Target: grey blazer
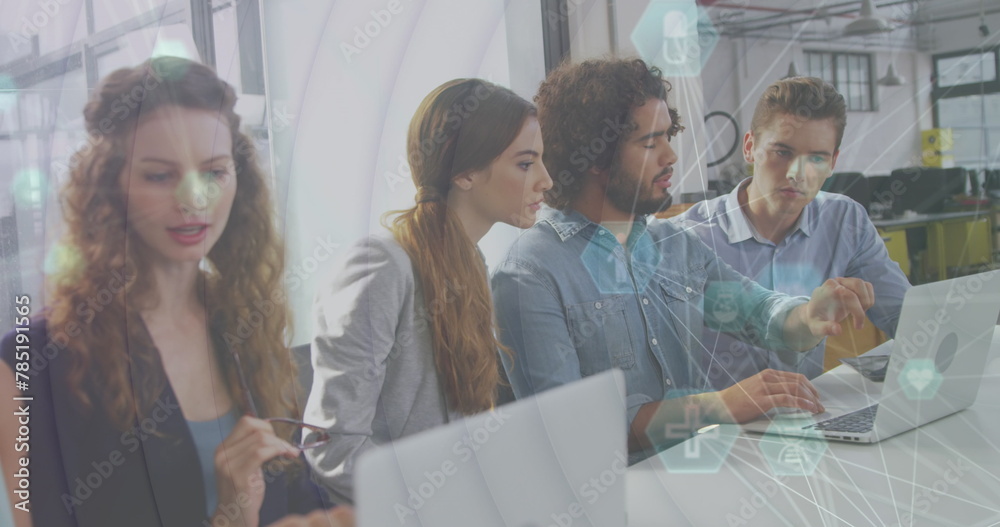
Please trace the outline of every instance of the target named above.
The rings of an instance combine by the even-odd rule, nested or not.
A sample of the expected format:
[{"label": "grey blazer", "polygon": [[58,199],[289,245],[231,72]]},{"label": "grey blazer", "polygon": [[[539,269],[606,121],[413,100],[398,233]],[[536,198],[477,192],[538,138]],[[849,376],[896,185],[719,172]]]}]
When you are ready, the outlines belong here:
[{"label": "grey blazer", "polygon": [[306,451],[306,457],[323,483],[341,503],[353,502],[353,476],[358,458],[371,448],[442,424],[460,416],[448,412],[437,378],[424,300],[409,257],[389,234],[370,236],[353,244],[318,292],[314,304],[314,335],[311,352],[313,382],[305,409],[305,421],[327,427],[334,440],[322,447]]}]

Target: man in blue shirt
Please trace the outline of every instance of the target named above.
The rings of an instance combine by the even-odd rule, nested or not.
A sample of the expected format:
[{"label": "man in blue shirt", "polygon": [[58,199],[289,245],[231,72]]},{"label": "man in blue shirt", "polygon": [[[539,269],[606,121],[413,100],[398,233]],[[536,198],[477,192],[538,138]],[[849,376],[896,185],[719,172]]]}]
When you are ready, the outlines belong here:
[{"label": "man in blue shirt", "polygon": [[546,194],[547,214],[516,241],[493,275],[492,281],[501,341],[513,351],[513,360],[504,357],[504,365],[516,396],[527,396],[614,367],[622,368],[626,376],[630,450],[637,461],[643,449],[667,439],[666,425],[688,421],[693,409],[699,422],[747,421],[774,407],[793,407],[813,412],[822,411],[815,388],[801,374],[767,370],[720,392],[708,392],[700,357],[709,351],[701,342],[703,324],[738,334],[742,339],[789,354],[814,347],[823,336],[841,332],[840,322],[850,314],[859,324],[873,300],[870,284],[858,279],[827,280],[810,298],[785,296],[765,289],[725,265],[703,242],[664,220],[649,222],[647,216],[669,206],[671,180],[677,157],[669,142],[681,129],[677,112],[666,106],[668,86],[656,68],[649,68],[640,60],[613,59],[562,65],[543,82],[535,99],[546,146],[543,160],[555,184]]},{"label": "man in blue shirt", "polygon": [[[793,295],[805,295],[831,277],[855,277],[873,283],[876,301],[867,314],[876,326],[890,335],[894,335],[904,295],[910,284],[897,263],[893,262],[863,206],[848,197],[819,191],[835,167],[847,119],[845,101],[832,85],[817,78],[799,77],[779,80],[767,88],[756,106],[750,129],[744,136],[743,158],[753,165],[753,177],[743,181],[731,193],[699,204],[671,221],[697,235],[731,267],[767,288]],[[702,359],[711,384],[719,390],[767,368],[796,371],[811,379],[823,373],[825,341],[790,362],[775,353],[706,328],[703,341],[712,352]]]}]

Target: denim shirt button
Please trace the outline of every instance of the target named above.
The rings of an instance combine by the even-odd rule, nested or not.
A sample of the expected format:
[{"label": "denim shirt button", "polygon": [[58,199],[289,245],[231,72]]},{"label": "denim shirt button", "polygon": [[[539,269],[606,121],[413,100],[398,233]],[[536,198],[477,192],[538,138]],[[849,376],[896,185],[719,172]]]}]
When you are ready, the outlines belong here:
[{"label": "denim shirt button", "polygon": [[602,307],[602,303],[600,302],[596,302],[595,304],[595,308],[597,309],[601,309]]},{"label": "denim shirt button", "polygon": [[664,379],[665,386],[670,386],[672,385],[672,381],[668,378]]},{"label": "denim shirt button", "polygon": [[658,340],[655,338],[654,337],[651,341],[651,342],[653,345],[657,345],[658,344]]},{"label": "denim shirt button", "polygon": [[693,291],[693,289],[689,286],[685,288],[685,289],[688,294],[691,294]]},{"label": "denim shirt button", "polygon": [[642,302],[644,305],[648,305],[649,303],[649,302],[648,298],[644,298],[643,297]]}]

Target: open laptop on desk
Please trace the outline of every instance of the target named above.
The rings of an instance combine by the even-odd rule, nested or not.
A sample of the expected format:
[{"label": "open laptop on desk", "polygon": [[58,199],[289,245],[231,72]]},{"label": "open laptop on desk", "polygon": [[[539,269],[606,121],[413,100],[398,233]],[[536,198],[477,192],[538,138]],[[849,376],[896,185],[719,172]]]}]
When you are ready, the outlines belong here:
[{"label": "open laptop on desk", "polygon": [[[971,405],[976,399],[1000,309],[1000,271],[984,273],[917,286],[910,289],[905,296],[894,340],[882,345],[893,348],[881,392],[870,393],[865,404],[850,408],[827,407],[827,412],[808,417],[784,420],[782,416],[760,419],[743,425],[744,430],[761,433],[774,433],[864,443],[874,443],[959,411]],[[823,398],[839,395],[820,392]],[[856,389],[844,386],[845,390]]]},{"label": "open laptop on desk", "polygon": [[355,502],[359,527],[425,526],[432,527],[546,527],[557,525],[600,527],[625,525],[625,475],[627,467],[625,381],[620,370],[611,370],[483,413],[396,441],[368,452],[359,459],[355,481]]}]

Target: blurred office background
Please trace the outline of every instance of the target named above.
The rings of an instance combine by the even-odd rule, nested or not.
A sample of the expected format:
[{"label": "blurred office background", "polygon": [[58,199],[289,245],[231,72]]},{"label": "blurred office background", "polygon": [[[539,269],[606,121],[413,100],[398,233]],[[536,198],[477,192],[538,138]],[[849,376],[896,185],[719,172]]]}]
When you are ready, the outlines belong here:
[{"label": "blurred office background", "polygon": [[[241,94],[239,110],[273,178],[281,228],[287,240],[291,306],[295,314],[294,344],[305,344],[312,327],[309,312],[313,293],[339,252],[354,240],[378,229],[383,212],[411,206],[414,191],[405,162],[405,129],[418,103],[431,88],[453,77],[485,77],[530,98],[547,71],[562,60],[638,54],[656,63],[663,58],[646,48],[650,38],[664,39],[664,10],[684,13],[698,47],[696,69],[671,74],[671,102],[679,107],[688,130],[679,139],[678,204],[723,191],[749,173],[738,147],[760,92],[772,81],[792,73],[822,76],[835,84],[849,101],[849,122],[837,171],[857,175],[834,179],[831,190],[856,193],[884,221],[899,221],[903,216],[975,212],[953,230],[967,237],[954,242],[965,257],[938,262],[938,254],[956,250],[934,240],[933,229],[895,237],[912,240],[894,253],[916,281],[973,270],[993,262],[995,226],[989,192],[1000,189],[1000,87],[997,46],[1000,41],[1000,3],[981,0],[881,0],[873,2],[816,0],[632,0],[365,0],[0,0],[0,219],[0,294],[30,294],[36,311],[44,304],[44,273],[57,265],[61,220],[57,198],[72,153],[86,142],[81,111],[98,80],[118,67],[135,65],[156,54],[185,55],[212,65]],[[892,180],[923,174],[940,183],[933,190],[914,190],[887,203],[871,197]],[[518,230],[498,225],[481,244],[490,264],[496,263]],[[11,301],[0,307],[0,328],[11,328]]]}]

